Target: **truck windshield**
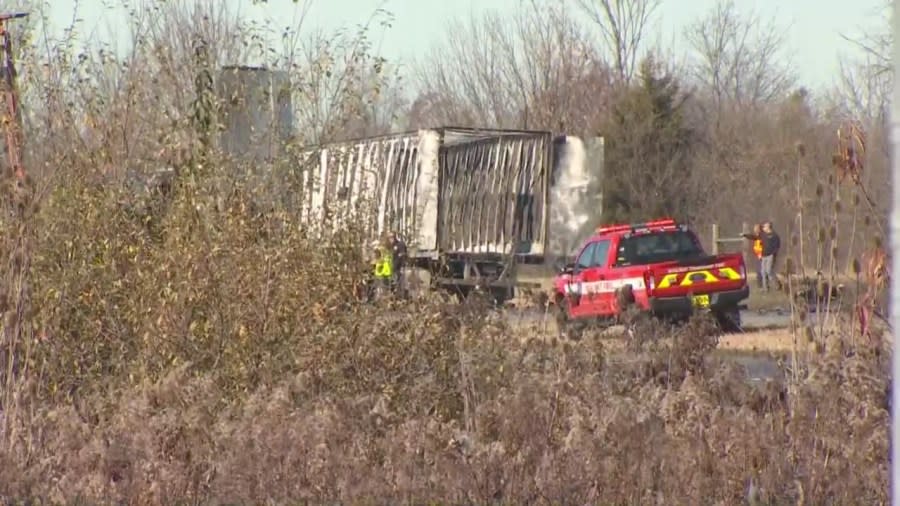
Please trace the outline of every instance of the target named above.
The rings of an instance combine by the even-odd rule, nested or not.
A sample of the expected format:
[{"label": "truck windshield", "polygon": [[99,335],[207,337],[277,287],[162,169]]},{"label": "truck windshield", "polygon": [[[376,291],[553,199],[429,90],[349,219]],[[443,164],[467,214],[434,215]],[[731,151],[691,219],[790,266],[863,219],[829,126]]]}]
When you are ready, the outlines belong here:
[{"label": "truck windshield", "polygon": [[654,232],[621,239],[619,244],[616,263],[621,266],[649,264],[677,260],[683,260],[703,255],[705,254],[695,235],[690,231],[677,231]]}]

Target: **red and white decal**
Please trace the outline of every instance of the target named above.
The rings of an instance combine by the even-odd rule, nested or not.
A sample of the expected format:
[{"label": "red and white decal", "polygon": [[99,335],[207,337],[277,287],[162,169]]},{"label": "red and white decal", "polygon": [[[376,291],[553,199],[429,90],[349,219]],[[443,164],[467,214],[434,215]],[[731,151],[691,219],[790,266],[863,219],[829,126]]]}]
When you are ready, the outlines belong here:
[{"label": "red and white decal", "polygon": [[632,290],[636,291],[646,289],[643,277],[634,277],[632,278],[627,278],[589,282],[580,282],[570,283],[566,285],[566,292],[570,294],[576,294],[580,295],[589,294],[612,293],[618,289],[626,285],[632,285]]}]

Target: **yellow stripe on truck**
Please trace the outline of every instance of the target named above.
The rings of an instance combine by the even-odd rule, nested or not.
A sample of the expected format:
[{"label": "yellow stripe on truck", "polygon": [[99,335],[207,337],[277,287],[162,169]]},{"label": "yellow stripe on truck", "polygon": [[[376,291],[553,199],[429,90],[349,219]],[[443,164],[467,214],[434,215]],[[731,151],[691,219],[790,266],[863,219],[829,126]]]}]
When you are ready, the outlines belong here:
[{"label": "yellow stripe on truck", "polygon": [[[737,280],[741,279],[740,274],[732,268],[728,267],[723,267],[716,270],[719,275],[715,275],[712,270],[703,269],[684,273],[684,277],[678,286],[689,286],[695,283],[692,277],[698,274],[704,276],[703,282],[708,283],[713,283],[722,280]],[[670,273],[663,277],[656,288],[666,288],[672,286],[678,278],[679,273]]]}]

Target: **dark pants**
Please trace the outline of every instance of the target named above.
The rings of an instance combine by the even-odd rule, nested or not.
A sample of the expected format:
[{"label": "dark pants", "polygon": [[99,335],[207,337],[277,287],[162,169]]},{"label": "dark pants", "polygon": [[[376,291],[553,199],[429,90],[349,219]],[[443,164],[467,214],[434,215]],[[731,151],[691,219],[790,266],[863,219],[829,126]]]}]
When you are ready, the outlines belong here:
[{"label": "dark pants", "polygon": [[405,291],[403,270],[404,266],[403,262],[396,262],[393,267],[392,278],[391,277],[392,291],[397,294],[402,295]]}]

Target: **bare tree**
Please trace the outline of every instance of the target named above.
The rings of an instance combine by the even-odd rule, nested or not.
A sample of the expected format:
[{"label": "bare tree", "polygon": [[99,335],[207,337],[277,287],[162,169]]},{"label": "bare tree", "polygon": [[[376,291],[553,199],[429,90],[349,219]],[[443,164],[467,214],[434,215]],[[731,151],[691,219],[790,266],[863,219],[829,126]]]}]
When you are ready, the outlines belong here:
[{"label": "bare tree", "polygon": [[661,0],[576,0],[577,4],[600,29],[601,39],[612,57],[617,75],[623,82],[629,82],[635,73],[640,54],[641,45],[645,36],[646,29],[654,13],[661,3]]},{"label": "bare tree", "polygon": [[879,70],[880,64],[876,62],[876,57],[870,54],[864,54],[860,60],[844,59],[840,62],[840,74],[836,92],[832,98],[833,106],[842,112],[845,116],[863,119],[868,123],[886,125],[893,79],[890,73],[884,73]]},{"label": "bare tree", "polygon": [[864,28],[861,35],[854,36],[841,34],[849,47],[856,50],[859,56],[853,57],[845,55],[841,62],[841,72],[838,96],[842,106],[846,108],[848,113],[880,123],[886,123],[893,82],[892,51],[894,37],[889,21],[884,21],[890,19],[891,2],[882,0],[877,7],[879,23]]},{"label": "bare tree", "polygon": [[[867,60],[874,74],[889,76],[893,70],[891,65],[894,34],[889,22],[885,22],[865,30],[863,35],[857,36],[850,36],[842,34],[843,39],[857,47],[866,55],[871,57]],[[880,20],[890,19],[890,15],[893,5],[889,0],[881,0],[876,8]]]},{"label": "bare tree", "polygon": [[499,127],[548,128],[577,132],[589,129],[609,104],[610,74],[594,46],[563,5],[544,5],[535,0],[510,19],[493,12],[466,22],[453,21],[448,31],[446,45],[433,50],[428,61],[416,65],[415,74],[420,93],[416,115],[432,123],[480,124]]},{"label": "bare tree", "polygon": [[704,17],[689,25],[685,31],[685,36],[695,55],[693,67],[693,77],[703,85],[713,97],[718,107],[729,101],[739,106],[756,105],[785,97],[797,81],[785,52],[785,31],[772,20],[763,20],[754,12],[743,16],[738,11],[734,0],[720,0]]},{"label": "bare tree", "polygon": [[403,101],[399,93],[399,71],[378,54],[369,36],[374,27],[389,27],[390,14],[377,9],[367,22],[354,31],[341,30],[331,34],[319,31],[284,52],[294,55],[289,62],[295,94],[295,111],[303,129],[297,134],[302,143],[316,143],[382,133],[389,130]]}]

